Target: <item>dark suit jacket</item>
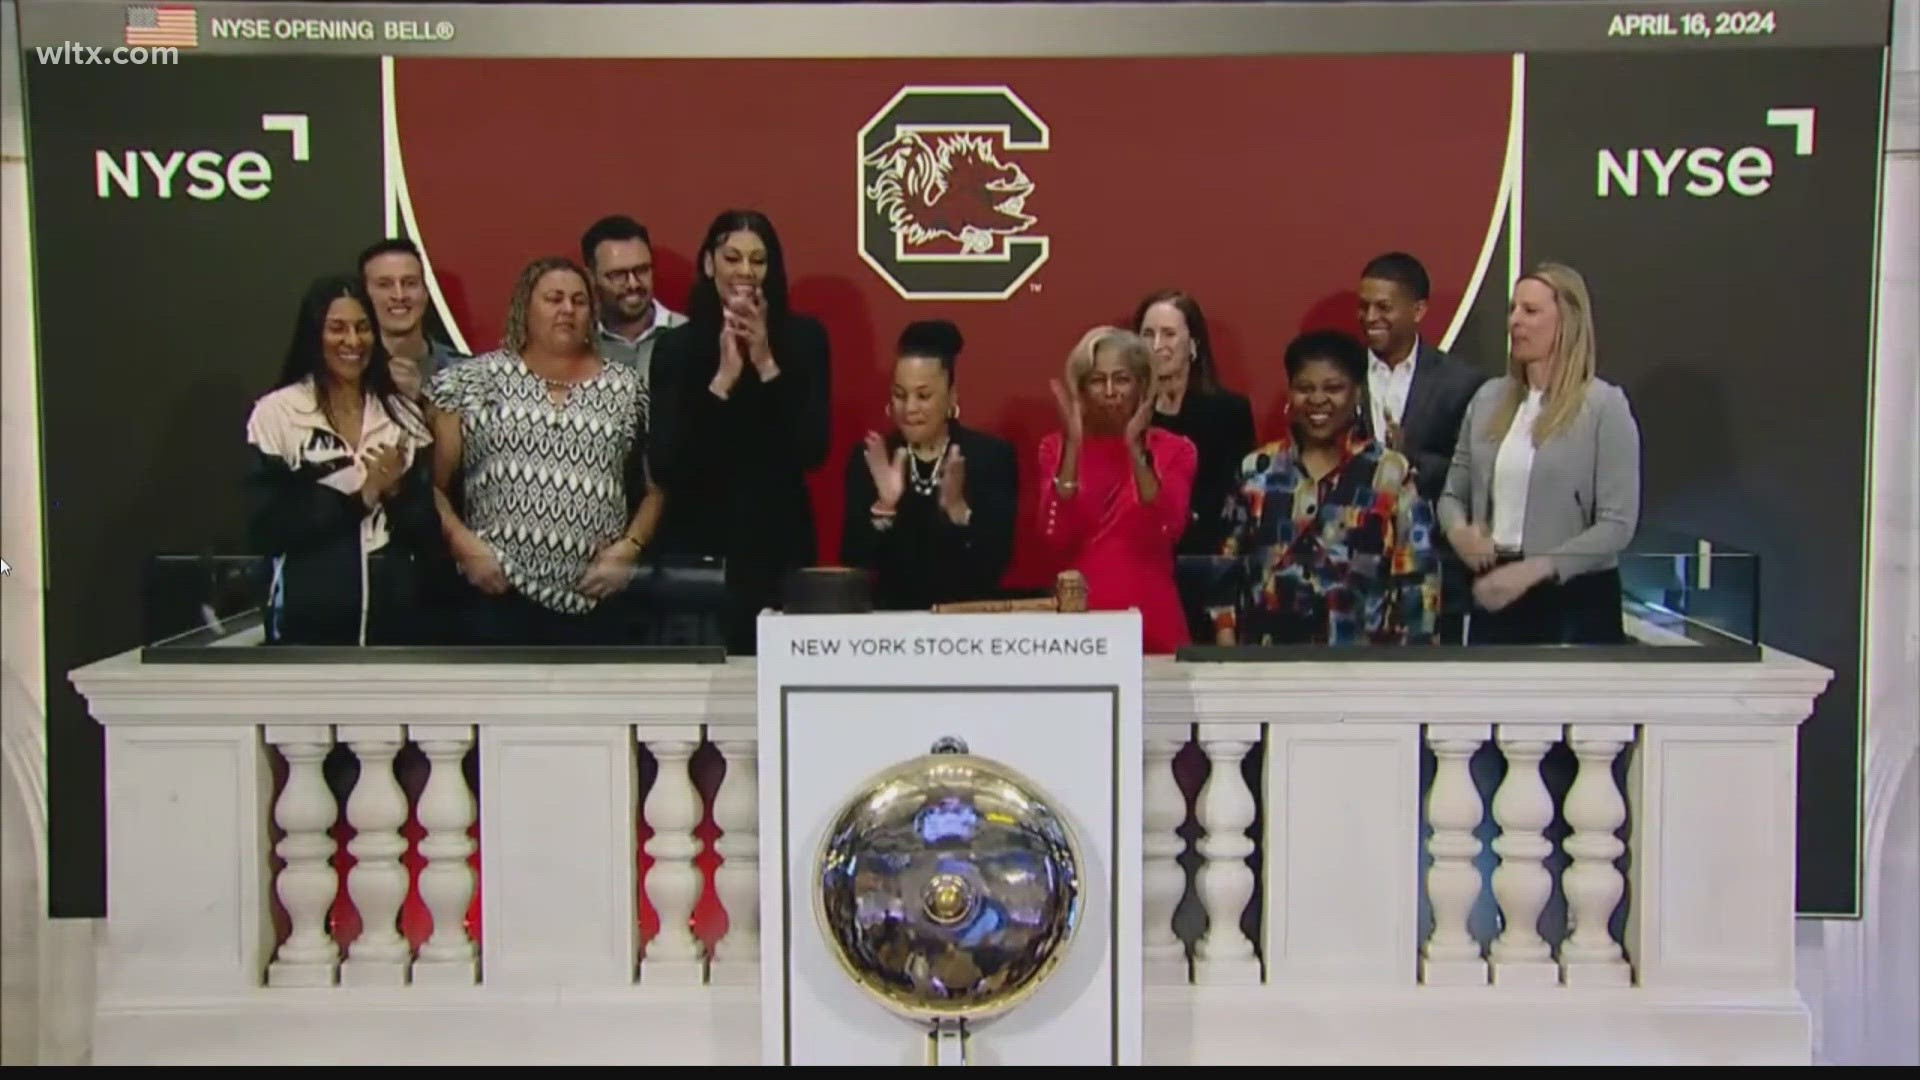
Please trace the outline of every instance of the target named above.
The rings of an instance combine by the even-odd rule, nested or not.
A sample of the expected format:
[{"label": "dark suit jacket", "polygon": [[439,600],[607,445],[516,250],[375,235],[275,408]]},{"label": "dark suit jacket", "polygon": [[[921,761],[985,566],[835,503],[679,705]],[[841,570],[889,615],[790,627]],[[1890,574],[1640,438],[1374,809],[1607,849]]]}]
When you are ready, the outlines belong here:
[{"label": "dark suit jacket", "polygon": [[1445,485],[1468,405],[1489,376],[1465,360],[1449,355],[1422,339],[1417,346],[1415,371],[1402,421],[1402,452],[1415,464],[1417,489],[1424,499],[1436,504]]}]

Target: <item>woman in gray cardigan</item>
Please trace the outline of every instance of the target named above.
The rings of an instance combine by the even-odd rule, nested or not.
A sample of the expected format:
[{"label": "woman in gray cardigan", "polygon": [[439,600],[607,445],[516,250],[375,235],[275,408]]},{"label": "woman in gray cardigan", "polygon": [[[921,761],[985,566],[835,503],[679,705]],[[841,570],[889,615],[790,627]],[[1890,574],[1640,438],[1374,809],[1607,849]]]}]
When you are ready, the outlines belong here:
[{"label": "woman in gray cardigan", "polygon": [[1634,536],[1639,511],[1641,450],[1638,426],[1623,390],[1596,377],[1595,335],[1589,294],[1583,278],[1571,268],[1547,262],[1516,283],[1509,317],[1510,357],[1506,376],[1488,381],[1469,404],[1437,514],[1451,544],[1476,576],[1468,641],[1478,644],[1594,644],[1624,642],[1618,556]]}]

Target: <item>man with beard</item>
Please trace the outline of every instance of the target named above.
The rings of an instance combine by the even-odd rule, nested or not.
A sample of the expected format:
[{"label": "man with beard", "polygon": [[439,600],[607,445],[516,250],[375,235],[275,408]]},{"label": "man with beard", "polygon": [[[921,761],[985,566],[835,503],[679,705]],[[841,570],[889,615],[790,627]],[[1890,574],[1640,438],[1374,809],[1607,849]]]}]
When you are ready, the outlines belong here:
[{"label": "man with beard", "polygon": [[651,357],[660,333],[686,322],[686,316],[667,308],[654,293],[654,262],[648,229],[628,216],[615,215],[602,218],[588,228],[581,238],[581,255],[598,296],[600,322],[595,333],[595,344],[603,359],[629,367],[640,377],[643,388],[650,388]]},{"label": "man with beard", "polygon": [[424,263],[414,242],[405,238],[389,238],[363,250],[358,261],[361,278],[374,305],[381,338],[390,357],[389,368],[396,386],[408,397],[418,402],[423,388],[440,369],[469,358],[452,346],[431,307],[425,282]]}]

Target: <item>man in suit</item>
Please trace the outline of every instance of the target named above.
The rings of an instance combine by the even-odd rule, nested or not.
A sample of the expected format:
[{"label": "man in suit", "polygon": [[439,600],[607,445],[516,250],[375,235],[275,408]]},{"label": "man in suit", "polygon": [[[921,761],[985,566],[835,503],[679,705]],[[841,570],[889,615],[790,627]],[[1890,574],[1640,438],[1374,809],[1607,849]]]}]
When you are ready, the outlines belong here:
[{"label": "man in suit", "polygon": [[[1420,325],[1428,309],[1431,282],[1423,265],[1409,253],[1393,252],[1374,257],[1364,268],[1358,287],[1360,321],[1369,350],[1368,395],[1371,431],[1386,445],[1408,457],[1416,470],[1416,487],[1423,498],[1436,505],[1445,483],[1466,409],[1488,376],[1466,360],[1454,357],[1422,339]],[[1443,586],[1441,630],[1443,643],[1460,643],[1463,616],[1470,606],[1470,574],[1442,539]]]}]

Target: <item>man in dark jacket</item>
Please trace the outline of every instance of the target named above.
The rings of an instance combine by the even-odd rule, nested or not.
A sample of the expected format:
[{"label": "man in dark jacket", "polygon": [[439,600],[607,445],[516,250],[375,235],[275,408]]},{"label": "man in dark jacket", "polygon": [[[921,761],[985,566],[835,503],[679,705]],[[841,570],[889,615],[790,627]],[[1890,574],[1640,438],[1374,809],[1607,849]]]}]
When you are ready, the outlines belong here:
[{"label": "man in dark jacket", "polygon": [[[1406,456],[1415,467],[1418,492],[1428,502],[1438,504],[1468,404],[1488,375],[1473,364],[1449,355],[1422,338],[1420,326],[1429,306],[1430,282],[1424,266],[1411,255],[1395,251],[1372,259],[1363,270],[1358,288],[1360,321],[1369,350],[1369,421],[1374,437]],[[1441,641],[1459,644],[1463,617],[1470,604],[1471,575],[1441,537],[1436,537],[1443,568]]]}]

